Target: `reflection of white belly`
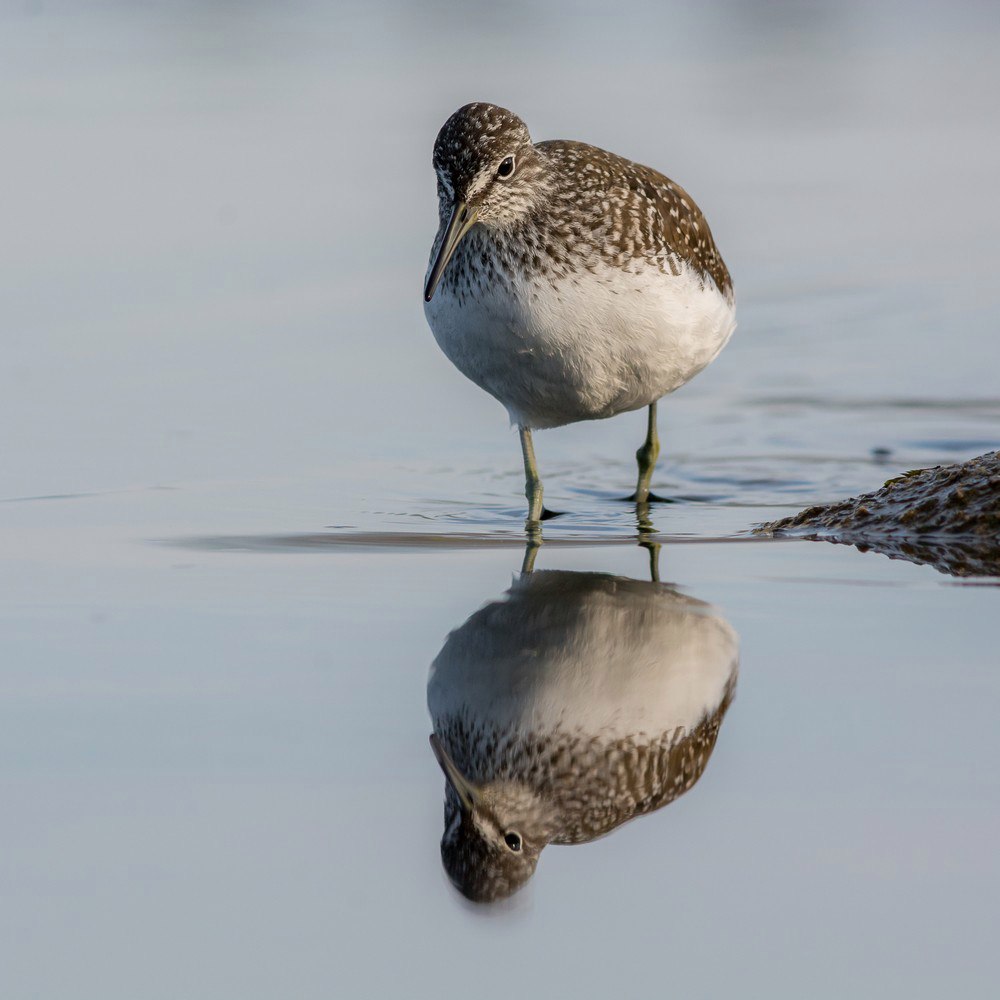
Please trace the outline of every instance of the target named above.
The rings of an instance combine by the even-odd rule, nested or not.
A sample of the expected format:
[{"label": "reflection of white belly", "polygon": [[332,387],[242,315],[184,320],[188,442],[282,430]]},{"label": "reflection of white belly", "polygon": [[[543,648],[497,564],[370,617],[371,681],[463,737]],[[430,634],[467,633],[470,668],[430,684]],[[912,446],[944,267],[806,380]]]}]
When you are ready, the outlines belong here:
[{"label": "reflection of white belly", "polygon": [[[428,704],[435,726],[456,717],[505,731],[542,735],[558,731],[611,741],[645,735],[652,739],[679,729],[687,733],[720,706],[737,670],[738,640],[732,628],[706,605],[662,586],[596,575],[540,572],[517,582],[508,601],[487,605],[451,635],[432,666],[428,687]],[[518,595],[527,584],[531,596]]]},{"label": "reflection of white belly", "polygon": [[605,417],[644,406],[683,385],[715,358],[735,329],[734,308],[709,280],[704,283],[685,266],[678,277],[647,264],[632,273],[598,264],[595,271],[550,282],[546,279],[520,279],[512,285],[466,290],[461,301],[454,287],[444,282],[425,309],[427,320],[442,351],[467,376],[508,408],[512,422],[539,428]]}]

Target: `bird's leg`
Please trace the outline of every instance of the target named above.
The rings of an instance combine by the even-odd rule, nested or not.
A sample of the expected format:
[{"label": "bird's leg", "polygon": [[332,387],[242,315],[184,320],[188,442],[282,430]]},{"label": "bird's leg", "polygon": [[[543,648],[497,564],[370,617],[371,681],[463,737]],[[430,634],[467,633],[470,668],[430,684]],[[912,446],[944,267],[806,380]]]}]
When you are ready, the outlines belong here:
[{"label": "bird's leg", "polygon": [[648,551],[649,557],[650,578],[652,582],[659,583],[659,561],[660,543],[655,541],[656,530],[649,516],[649,502],[636,504],[639,545]]},{"label": "bird's leg", "polygon": [[650,544],[650,536],[655,535],[656,530],[649,516],[650,510],[650,506],[648,502],[636,503],[637,526],[639,537],[639,544],[643,546]]},{"label": "bird's leg", "polygon": [[653,471],[659,454],[659,441],[657,429],[657,404],[655,400],[648,407],[648,423],[647,436],[645,441],[636,454],[638,465],[638,479],[635,494],[633,498],[637,504],[648,504],[650,496],[650,488]]},{"label": "bird's leg", "polygon": [[650,578],[653,583],[660,583],[659,566],[659,560],[661,545],[657,542],[648,541],[646,542],[639,542],[641,546],[647,549],[649,556],[649,564]]},{"label": "bird's leg", "polygon": [[530,535],[526,544],[521,570],[522,575],[530,574],[534,571],[534,566],[538,551],[542,543],[540,532],[536,536]]},{"label": "bird's leg", "polygon": [[528,515],[526,523],[526,529],[530,536],[540,535],[540,524],[543,512],[543,490],[542,483],[538,474],[530,429],[520,425],[519,432],[523,456],[525,476],[525,494],[528,501]]}]

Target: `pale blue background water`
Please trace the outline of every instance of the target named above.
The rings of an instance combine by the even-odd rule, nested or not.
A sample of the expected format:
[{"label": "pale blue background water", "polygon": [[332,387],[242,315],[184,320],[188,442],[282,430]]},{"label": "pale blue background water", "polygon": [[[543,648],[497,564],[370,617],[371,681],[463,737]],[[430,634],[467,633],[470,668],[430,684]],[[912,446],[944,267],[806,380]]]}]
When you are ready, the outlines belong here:
[{"label": "pale blue background water", "polygon": [[[998,15],[984,4],[372,5],[10,3],[0,10],[0,337],[0,499],[0,845],[0,994],[7,998],[432,996],[460,985],[482,996],[680,992],[694,996],[931,996],[992,993],[1000,815],[996,588],[845,548],[745,540],[755,521],[864,489],[910,467],[960,459],[1000,445]],[[419,291],[436,216],[429,147],[447,114],[474,98],[501,102],[523,114],[535,136],[583,138],[662,168],[690,189],[706,211],[738,285],[740,330],[712,368],[660,408],[665,450],[655,487],[685,501],[657,510],[664,578],[719,606],[742,636],[741,684],[707,773],[688,797],[592,846],[546,850],[533,883],[511,907],[487,918],[457,901],[438,864],[443,782],[427,746],[426,669],[450,629],[506,588],[521,562],[517,545],[294,545],[328,529],[516,540],[523,515],[517,444],[498,405],[452,371],[424,326]],[[571,513],[550,524],[538,565],[644,576],[647,558],[631,541],[635,516],[611,499],[629,490],[644,418],[639,414],[538,436],[549,505]]]}]

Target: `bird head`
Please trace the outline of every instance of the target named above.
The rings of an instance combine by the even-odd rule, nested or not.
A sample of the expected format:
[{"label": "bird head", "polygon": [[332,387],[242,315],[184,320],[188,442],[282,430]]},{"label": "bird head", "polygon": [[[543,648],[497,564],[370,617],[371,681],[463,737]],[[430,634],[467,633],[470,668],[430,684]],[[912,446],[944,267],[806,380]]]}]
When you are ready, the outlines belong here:
[{"label": "bird head", "polygon": [[534,873],[540,853],[552,837],[554,830],[553,816],[541,798],[522,782],[498,781],[478,786],[463,776],[437,736],[431,735],[431,745],[447,780],[445,808],[445,829],[441,843],[442,862],[451,881],[462,894],[473,902],[494,902],[510,896],[524,885]]},{"label": "bird head", "polygon": [[450,117],[440,131],[434,144],[433,163],[437,177],[439,208],[443,233],[425,285],[425,301],[430,301],[448,262],[461,240],[474,224],[502,228],[512,226],[527,215],[545,193],[545,160],[534,145],[524,122],[510,111],[488,103],[472,103],[461,108]]}]

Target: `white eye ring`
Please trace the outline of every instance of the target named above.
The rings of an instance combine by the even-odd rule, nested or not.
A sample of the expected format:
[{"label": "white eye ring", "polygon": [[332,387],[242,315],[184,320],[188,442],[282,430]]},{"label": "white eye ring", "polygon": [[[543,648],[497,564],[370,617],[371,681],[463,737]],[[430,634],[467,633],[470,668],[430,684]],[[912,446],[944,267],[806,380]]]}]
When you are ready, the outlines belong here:
[{"label": "white eye ring", "polygon": [[507,179],[515,172],[515,158],[512,156],[508,156],[501,162],[496,175],[499,179]]}]

